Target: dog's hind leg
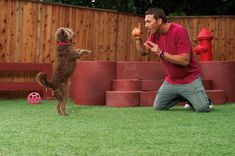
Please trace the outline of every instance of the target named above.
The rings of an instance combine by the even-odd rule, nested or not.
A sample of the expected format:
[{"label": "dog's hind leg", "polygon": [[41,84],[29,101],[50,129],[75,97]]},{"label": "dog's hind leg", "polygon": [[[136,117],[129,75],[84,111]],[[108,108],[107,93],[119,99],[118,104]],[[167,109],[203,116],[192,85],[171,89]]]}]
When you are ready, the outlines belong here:
[{"label": "dog's hind leg", "polygon": [[57,100],[57,102],[56,109],[58,114],[61,115],[62,115],[60,108],[62,103],[61,101]]},{"label": "dog's hind leg", "polygon": [[57,112],[59,115],[63,115],[61,111],[61,107],[63,100],[62,101],[63,97],[63,93],[61,89],[62,88],[57,88],[54,92],[54,97],[56,98],[57,102],[56,108]]},{"label": "dog's hind leg", "polygon": [[63,83],[61,86],[61,89],[63,93],[62,100],[62,102],[60,106],[60,111],[62,115],[67,115],[65,116],[69,115],[66,113],[66,104],[68,95],[67,94],[67,84]]}]

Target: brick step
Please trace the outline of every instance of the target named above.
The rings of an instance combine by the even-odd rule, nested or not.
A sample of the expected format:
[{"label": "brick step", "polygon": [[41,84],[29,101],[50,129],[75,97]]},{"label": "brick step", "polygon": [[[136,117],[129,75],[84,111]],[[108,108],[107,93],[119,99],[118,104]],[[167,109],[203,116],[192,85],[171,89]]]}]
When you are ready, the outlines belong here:
[{"label": "brick step", "polygon": [[[157,91],[161,86],[164,81],[163,79],[158,79],[160,80],[142,80],[141,83],[141,90],[146,91]],[[212,88],[212,80],[209,80],[203,79],[202,82],[203,85],[206,90],[211,90]]]},{"label": "brick step", "polygon": [[213,104],[216,105],[225,104],[227,102],[226,95],[225,91],[223,90],[206,90],[206,92],[208,96],[209,99],[211,99]]},{"label": "brick step", "polygon": [[[225,104],[226,102],[226,98],[225,91],[223,90],[206,90],[207,96],[208,94],[209,99],[211,99],[214,105],[218,105]],[[156,95],[156,91],[144,91],[140,92],[140,106],[152,106]],[[184,102],[183,102],[178,105],[183,105],[186,103]]]},{"label": "brick step", "polygon": [[106,104],[107,106],[118,107],[130,107],[139,106],[140,102],[140,91],[106,91]]},{"label": "brick step", "polygon": [[206,79],[202,79],[202,83],[206,91],[207,90],[212,90],[213,89],[212,84],[212,80]]},{"label": "brick step", "polygon": [[144,91],[140,92],[140,106],[153,106],[153,103],[155,99],[157,92],[155,91]]},{"label": "brick step", "polygon": [[164,79],[160,79],[158,80],[142,80],[141,83],[141,90],[146,91],[157,91],[161,86],[164,81]]},{"label": "brick step", "polygon": [[115,91],[140,91],[141,87],[141,81],[138,79],[116,79],[112,80],[112,90]]}]

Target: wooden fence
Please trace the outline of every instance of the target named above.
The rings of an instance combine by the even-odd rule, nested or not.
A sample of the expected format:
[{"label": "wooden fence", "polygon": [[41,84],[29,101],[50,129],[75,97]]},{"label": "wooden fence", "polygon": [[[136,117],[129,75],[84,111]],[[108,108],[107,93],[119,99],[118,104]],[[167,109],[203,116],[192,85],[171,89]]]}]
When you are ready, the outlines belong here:
[{"label": "wooden fence", "polygon": [[[151,61],[157,59],[152,55],[141,57],[136,51],[135,42],[131,35],[132,29],[136,26],[138,22],[141,22],[144,28],[144,17],[130,14],[126,14],[113,11],[62,5],[45,3],[26,0],[0,0],[0,62],[19,62],[42,63],[53,63],[55,60],[55,39],[54,34],[57,28],[61,26],[72,28],[78,36],[75,37],[76,47],[90,49],[94,52],[92,55],[85,56],[80,60],[101,60],[116,61],[120,60],[133,61]],[[213,47],[213,60],[235,60],[235,16],[199,16],[195,17],[181,17],[169,18],[173,21],[184,25],[188,30],[193,48],[198,43],[196,37],[202,28],[206,27],[211,31],[214,36],[212,43]],[[145,39],[147,35],[146,29],[143,35]]]}]

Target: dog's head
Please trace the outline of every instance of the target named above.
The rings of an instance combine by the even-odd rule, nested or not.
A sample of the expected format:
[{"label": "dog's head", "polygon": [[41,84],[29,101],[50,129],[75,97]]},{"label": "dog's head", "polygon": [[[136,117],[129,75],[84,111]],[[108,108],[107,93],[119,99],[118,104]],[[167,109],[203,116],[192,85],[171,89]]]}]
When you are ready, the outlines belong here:
[{"label": "dog's head", "polygon": [[63,27],[59,27],[56,32],[55,35],[56,41],[59,42],[66,42],[71,41],[74,35],[74,33],[72,29]]}]

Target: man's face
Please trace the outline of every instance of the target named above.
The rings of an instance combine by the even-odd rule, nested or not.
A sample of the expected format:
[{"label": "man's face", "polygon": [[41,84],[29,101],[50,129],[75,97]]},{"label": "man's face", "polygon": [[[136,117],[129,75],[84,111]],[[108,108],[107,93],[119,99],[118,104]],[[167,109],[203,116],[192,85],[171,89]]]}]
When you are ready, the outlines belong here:
[{"label": "man's face", "polygon": [[145,26],[150,34],[154,34],[154,33],[159,31],[160,25],[156,19],[155,19],[153,15],[146,15],[145,18]]}]

